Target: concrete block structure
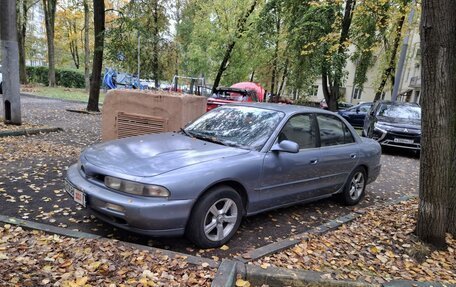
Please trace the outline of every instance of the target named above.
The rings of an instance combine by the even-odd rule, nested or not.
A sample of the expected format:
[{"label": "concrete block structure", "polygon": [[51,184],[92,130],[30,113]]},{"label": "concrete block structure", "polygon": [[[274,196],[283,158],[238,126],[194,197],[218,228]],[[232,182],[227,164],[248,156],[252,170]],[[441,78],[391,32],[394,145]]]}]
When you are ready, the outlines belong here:
[{"label": "concrete block structure", "polygon": [[102,140],[104,141],[133,136],[145,134],[173,131],[177,131],[188,123],[205,113],[207,104],[206,97],[193,95],[180,94],[162,91],[113,90],[108,92],[105,98],[102,110]]}]

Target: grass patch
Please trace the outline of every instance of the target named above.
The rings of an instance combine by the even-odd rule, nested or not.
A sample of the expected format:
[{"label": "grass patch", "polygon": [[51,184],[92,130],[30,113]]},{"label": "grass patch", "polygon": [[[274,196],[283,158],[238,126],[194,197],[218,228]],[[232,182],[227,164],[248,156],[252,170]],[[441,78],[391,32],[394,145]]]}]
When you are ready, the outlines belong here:
[{"label": "grass patch", "polygon": [[[74,100],[78,101],[87,102],[89,97],[88,93],[86,93],[84,89],[69,88],[63,87],[51,87],[39,85],[26,85],[21,87],[21,92],[23,92],[35,95],[40,96],[51,98],[69,100]],[[105,95],[105,92],[100,92],[100,96],[99,103],[103,103]]]}]

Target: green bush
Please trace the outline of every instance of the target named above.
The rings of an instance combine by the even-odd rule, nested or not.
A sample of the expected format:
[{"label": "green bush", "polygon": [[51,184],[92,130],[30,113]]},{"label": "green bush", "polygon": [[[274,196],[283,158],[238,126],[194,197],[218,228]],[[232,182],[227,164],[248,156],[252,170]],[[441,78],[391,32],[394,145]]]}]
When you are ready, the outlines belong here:
[{"label": "green bush", "polygon": [[[84,74],[80,72],[72,70],[60,69],[56,69],[56,85],[71,88],[84,88],[85,86]],[[48,78],[48,67],[42,66],[33,67],[29,66],[26,70],[27,72],[28,80],[33,83],[40,83],[45,85],[49,85]]]}]

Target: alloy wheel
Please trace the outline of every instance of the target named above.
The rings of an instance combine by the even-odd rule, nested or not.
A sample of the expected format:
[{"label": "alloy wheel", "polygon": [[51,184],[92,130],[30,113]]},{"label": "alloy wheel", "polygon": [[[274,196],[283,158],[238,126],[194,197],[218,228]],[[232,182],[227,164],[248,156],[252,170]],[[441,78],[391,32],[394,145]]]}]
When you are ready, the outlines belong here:
[{"label": "alloy wheel", "polygon": [[228,198],[222,198],[214,203],[209,209],[206,214],[204,220],[204,232],[207,238],[212,241],[220,241],[229,235],[235,226],[238,218],[238,208],[236,204],[232,199]]},{"label": "alloy wheel", "polygon": [[351,181],[349,194],[351,199],[356,200],[360,197],[364,189],[364,181],[365,183],[364,174],[360,171],[359,171],[352,177],[352,181]]}]

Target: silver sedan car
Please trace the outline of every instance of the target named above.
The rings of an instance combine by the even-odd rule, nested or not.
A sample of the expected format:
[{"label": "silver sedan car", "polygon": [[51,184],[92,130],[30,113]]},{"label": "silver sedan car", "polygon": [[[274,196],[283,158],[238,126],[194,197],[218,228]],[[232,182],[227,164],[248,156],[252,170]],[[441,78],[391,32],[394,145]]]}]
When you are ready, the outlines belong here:
[{"label": "silver sedan car", "polygon": [[219,107],[205,114],[179,132],[144,135],[101,143],[88,148],[82,153],[79,162],[68,168],[65,188],[75,201],[92,210],[98,218],[118,227],[137,233],[153,236],[176,236],[185,235],[198,246],[205,248],[217,247],[226,243],[235,233],[244,217],[280,207],[336,196],[345,204],[354,205],[362,199],[367,184],[375,180],[380,173],[381,146],[374,140],[360,137],[343,118],[334,113],[318,109],[289,105],[247,103]]}]

